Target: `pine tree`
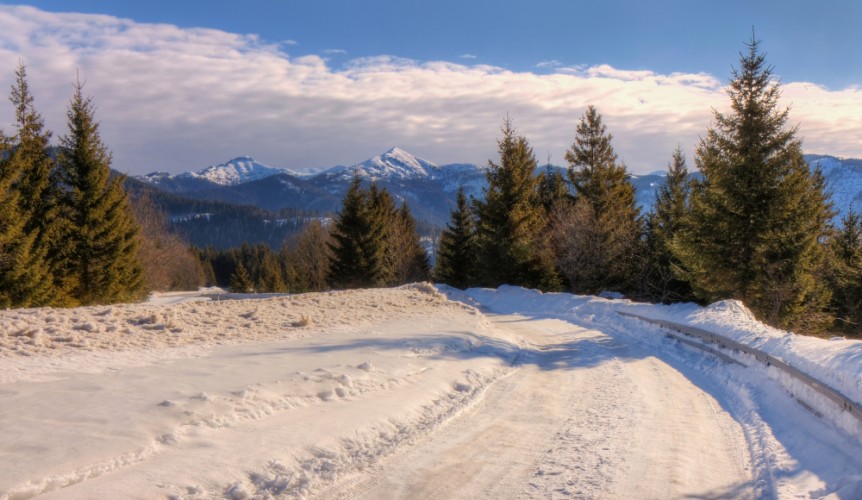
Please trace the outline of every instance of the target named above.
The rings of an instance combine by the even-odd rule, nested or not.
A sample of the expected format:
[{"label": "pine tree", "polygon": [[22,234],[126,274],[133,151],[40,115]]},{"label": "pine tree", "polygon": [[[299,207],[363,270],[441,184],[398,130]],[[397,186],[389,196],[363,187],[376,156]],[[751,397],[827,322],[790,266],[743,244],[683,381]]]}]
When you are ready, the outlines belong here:
[{"label": "pine tree", "polygon": [[498,143],[500,158],[499,166],[490,160],[487,175],[488,185],[485,191],[485,201],[475,201],[477,217],[477,240],[479,251],[479,277],[481,284],[488,286],[510,284],[536,288],[555,289],[559,287],[559,281],[554,268],[549,246],[544,229],[547,222],[544,218],[538,198],[538,180],[535,175],[537,163],[532,150],[525,137],[517,135],[511,121],[507,116],[501,129],[503,136]]},{"label": "pine tree", "polygon": [[250,275],[241,261],[236,264],[236,268],[232,276],[231,275],[229,290],[233,293],[254,293],[255,289]]},{"label": "pine tree", "polygon": [[398,238],[398,214],[394,200],[387,189],[379,189],[375,182],[368,187],[367,203],[368,225],[369,229],[365,243],[369,254],[380,252],[381,257],[376,267],[370,269],[368,286],[389,286],[400,284],[399,279],[400,264],[404,257],[400,251],[405,250],[394,244],[393,239]]},{"label": "pine tree", "polygon": [[139,300],[144,296],[142,267],[138,260],[139,238],[139,227],[132,213],[122,177],[110,178],[111,156],[99,135],[99,124],[95,121],[92,100],[83,96],[80,81],[77,85],[67,113],[69,134],[61,138],[58,170],[61,181],[68,188],[61,199],[61,206],[69,217],[73,229],[67,237],[69,250],[65,257],[64,289],[81,304],[103,304]]},{"label": "pine tree", "polygon": [[400,284],[424,281],[428,279],[430,272],[430,265],[427,252],[421,245],[420,240],[416,227],[416,223],[405,200],[401,206],[393,223],[392,229],[389,233],[388,243],[399,257],[396,267],[394,284]]},{"label": "pine tree", "polygon": [[589,105],[578,126],[575,141],[565,157],[569,165],[569,178],[575,190],[571,207],[564,207],[554,215],[558,230],[554,237],[559,262],[574,290],[579,293],[595,293],[605,290],[630,291],[637,280],[642,228],[639,211],[635,202],[635,191],[625,166],[619,162],[611,143],[612,139],[595,107]]},{"label": "pine tree", "polygon": [[255,269],[257,277],[255,280],[255,288],[258,292],[277,293],[285,293],[289,291],[288,287],[285,281],[285,272],[281,262],[276,253],[272,251],[268,245],[261,243],[258,247],[258,261]]},{"label": "pine tree", "polygon": [[544,209],[547,214],[551,214],[557,205],[569,201],[570,193],[565,179],[560,171],[554,168],[549,164],[540,175],[539,180],[539,200]]},{"label": "pine tree", "polygon": [[746,54],[740,54],[740,68],[733,70],[728,92],[731,103],[731,113],[714,112],[714,125],[696,148],[696,163],[704,178],[692,186],[690,215],[676,247],[678,256],[688,271],[688,277],[699,297],[706,301],[727,298],[739,298],[762,319],[781,326],[800,325],[815,318],[828,296],[815,278],[815,271],[821,264],[823,252],[818,240],[824,235],[831,212],[824,189],[824,180],[819,170],[811,172],[803,157],[796,128],[785,128],[789,110],[779,108],[780,84],[772,79],[772,69],[758,50],[758,42],[752,37]]},{"label": "pine tree", "polygon": [[7,157],[10,148],[7,138],[0,132],[0,191],[0,267],[0,308],[38,306],[52,302],[53,284],[46,258],[47,253],[45,249],[36,245],[37,230],[27,231],[25,218],[21,209],[20,193],[17,188],[17,182],[20,172],[10,166]]},{"label": "pine tree", "polygon": [[648,297],[663,303],[693,299],[690,283],[678,277],[684,274],[683,266],[672,252],[672,242],[681,229],[688,209],[689,181],[685,156],[681,148],[677,147],[673,154],[672,161],[669,165],[665,181],[658,190],[652,213],[648,215],[646,236],[647,258],[645,273],[645,292]]},{"label": "pine tree", "polygon": [[56,216],[57,188],[53,178],[54,162],[48,154],[51,132],[44,130],[44,121],[40,114],[35,110],[26,75],[26,69],[22,62],[16,71],[16,81],[11,90],[10,99],[15,108],[17,133],[14,139],[15,143],[9,158],[9,169],[19,172],[18,188],[21,194],[21,207],[29,219],[28,227],[40,229],[39,242],[51,239],[50,229]]},{"label": "pine tree", "polygon": [[476,265],[478,254],[476,239],[476,226],[473,212],[461,186],[457,194],[457,209],[451,212],[450,221],[441,236],[440,240],[436,266],[434,273],[436,280],[458,288],[465,289],[476,284]]},{"label": "pine tree", "polygon": [[[342,209],[338,215],[332,231],[331,256],[328,281],[334,286],[340,288],[353,288],[379,286],[384,284],[386,270],[384,269],[385,249],[383,241],[385,226],[377,216],[381,213],[379,196],[362,189],[360,177],[356,176],[344,199]],[[373,210],[373,198],[377,198],[378,210]]]},{"label": "pine tree", "polygon": [[56,205],[56,184],[52,179],[53,162],[47,152],[50,133],[43,130],[44,122],[33,106],[33,98],[30,93],[24,65],[20,64],[16,72],[16,83],[11,87],[10,100],[15,108],[17,133],[10,142],[3,136],[3,156],[0,160],[0,206],[3,216],[0,222],[0,245],[4,254],[4,263],[0,263],[0,305],[19,307],[58,305],[68,302],[66,295],[56,288],[55,278],[62,274],[59,264],[63,240],[63,220],[59,215]]},{"label": "pine tree", "polygon": [[830,257],[830,286],[833,292],[831,303],[831,308],[837,319],[839,328],[845,331],[857,334],[862,333],[862,216],[851,209],[842,220],[842,226],[832,238],[829,245]]}]

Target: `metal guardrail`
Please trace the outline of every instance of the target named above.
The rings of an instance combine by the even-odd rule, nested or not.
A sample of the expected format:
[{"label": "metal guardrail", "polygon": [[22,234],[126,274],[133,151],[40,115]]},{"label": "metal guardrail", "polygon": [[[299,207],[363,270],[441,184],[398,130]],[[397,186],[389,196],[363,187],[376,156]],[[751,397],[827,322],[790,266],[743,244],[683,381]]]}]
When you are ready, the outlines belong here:
[{"label": "metal guardrail", "polygon": [[[852,400],[840,392],[781,360],[762,351],[702,329],[669,321],[647,318],[629,312],[617,311],[620,315],[634,318],[666,328],[701,340],[719,347],[729,349],[747,354],[753,357],[758,361],[768,366],[773,366],[805,384],[849,413],[862,423],[862,406]],[[709,346],[674,335],[669,336],[687,344],[711,353],[726,361],[741,364],[739,361]]]}]

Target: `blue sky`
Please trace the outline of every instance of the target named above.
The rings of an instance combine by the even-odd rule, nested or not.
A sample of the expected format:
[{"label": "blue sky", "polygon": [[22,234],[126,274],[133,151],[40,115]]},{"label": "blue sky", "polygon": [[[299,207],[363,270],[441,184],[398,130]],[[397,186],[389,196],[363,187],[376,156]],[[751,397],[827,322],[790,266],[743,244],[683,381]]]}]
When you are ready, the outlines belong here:
[{"label": "blue sky", "polygon": [[245,34],[256,34],[268,42],[292,41],[298,44],[285,47],[291,55],[320,54],[330,49],[348,52],[327,54],[338,64],[357,57],[390,55],[419,60],[465,60],[523,71],[539,71],[536,65],[544,61],[556,61],[568,66],[608,64],[618,69],[692,73],[705,72],[726,79],[736,53],[755,27],[757,37],[765,42],[770,60],[784,80],[813,82],[836,88],[862,83],[862,58],[858,57],[862,2],[850,1],[755,0],[710,2],[694,0],[651,1],[635,0],[578,1],[574,0],[461,0],[409,1],[305,0],[183,1],[149,0],[142,2],[116,1],[51,0],[23,2],[46,10],[109,14],[142,22],[171,23],[185,28],[204,27]]},{"label": "blue sky", "polygon": [[692,155],[695,144],[710,122],[710,110],[727,104],[722,89],[753,27],[785,87],[785,98],[804,137],[806,151],[862,157],[862,98],[862,60],[857,53],[862,1],[726,1],[448,1],[178,1],[115,2],[66,0],[25,2],[39,11],[0,3],[1,84],[8,84],[19,58],[27,63],[39,107],[53,129],[62,132],[63,109],[75,68],[82,72],[99,109],[105,139],[113,150],[117,169],[132,172],[197,169],[247,153],[268,164],[300,170],[359,162],[396,145],[434,162],[483,162],[494,155],[500,119],[508,112],[533,146],[538,157],[560,163],[585,105],[594,103],[604,115],[619,154],[634,173],[662,169],[677,143]]}]

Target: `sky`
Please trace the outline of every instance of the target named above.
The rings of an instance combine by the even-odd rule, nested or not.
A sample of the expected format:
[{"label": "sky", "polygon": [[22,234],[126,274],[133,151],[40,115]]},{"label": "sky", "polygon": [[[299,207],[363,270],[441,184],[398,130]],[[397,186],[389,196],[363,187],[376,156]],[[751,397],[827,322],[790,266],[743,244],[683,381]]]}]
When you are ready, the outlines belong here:
[{"label": "sky", "polygon": [[[77,74],[96,104],[103,140],[113,152],[114,169],[134,174],[196,170],[246,154],[268,165],[302,171],[357,163],[396,146],[437,164],[464,162],[482,164],[495,157],[500,125],[507,114],[533,147],[538,161],[562,164],[586,105],[595,105],[604,118],[619,157],[634,174],[664,169],[677,145],[684,149],[693,168],[695,146],[712,122],[713,110],[726,111],[729,103],[724,88],[753,31],[782,85],[782,104],[791,108],[789,126],[798,126],[805,152],[862,158],[862,60],[857,54],[862,1],[732,0],[721,2],[610,0],[600,2],[571,0],[493,1],[288,0],[111,2],[78,0],[46,0],[23,4],[0,3],[0,69],[0,84],[9,89],[19,60],[25,63],[37,106],[56,138],[64,134],[66,106]],[[0,105],[0,127],[14,133],[12,107]]]}]

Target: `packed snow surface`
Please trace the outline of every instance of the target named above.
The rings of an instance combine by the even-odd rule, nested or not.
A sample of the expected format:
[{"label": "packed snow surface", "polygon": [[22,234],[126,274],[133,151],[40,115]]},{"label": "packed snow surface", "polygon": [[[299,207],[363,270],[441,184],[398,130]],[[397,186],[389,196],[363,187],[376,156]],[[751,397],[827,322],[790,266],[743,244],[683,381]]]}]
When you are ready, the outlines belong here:
[{"label": "packed snow surface", "polygon": [[27,309],[0,311],[0,499],[45,498],[529,498],[651,498],[862,497],[862,429],[858,423],[765,367],[729,364],[666,337],[659,327],[617,314],[621,311],[693,325],[722,334],[780,357],[858,401],[862,400],[862,345],[856,341],[810,339],[765,327],[737,302],[722,302],[706,308],[691,305],[661,306],[566,294],[546,294],[514,287],[463,290],[417,284],[398,288],[259,297],[226,294],[217,289],[155,296],[151,303],[71,309]]}]

